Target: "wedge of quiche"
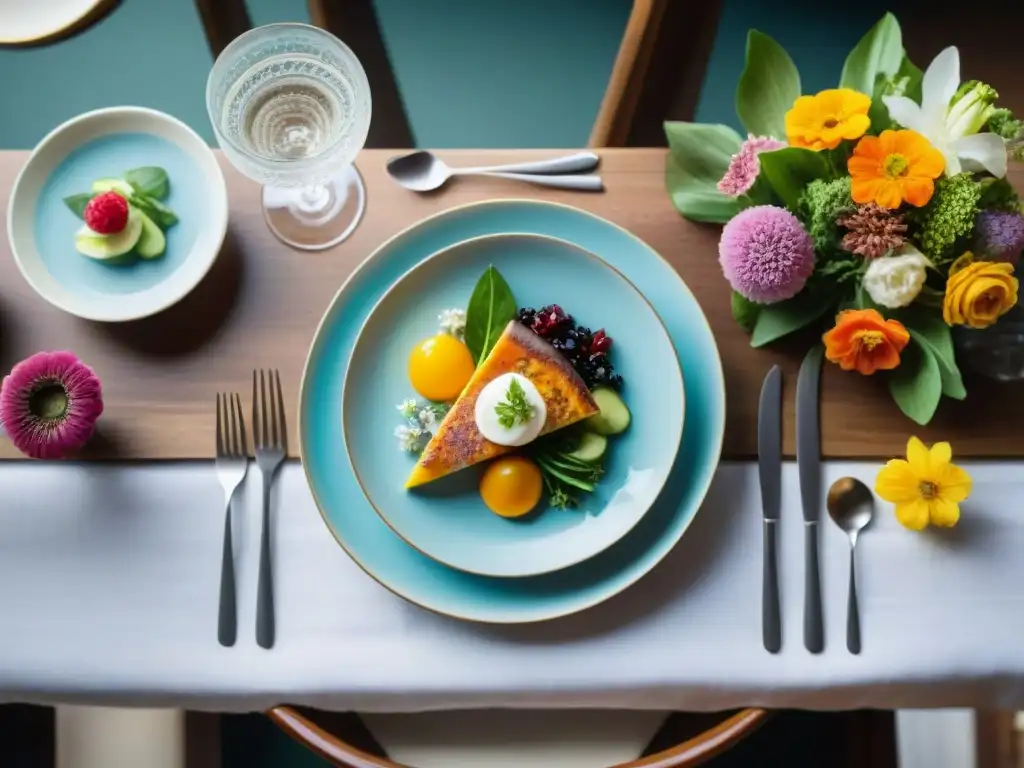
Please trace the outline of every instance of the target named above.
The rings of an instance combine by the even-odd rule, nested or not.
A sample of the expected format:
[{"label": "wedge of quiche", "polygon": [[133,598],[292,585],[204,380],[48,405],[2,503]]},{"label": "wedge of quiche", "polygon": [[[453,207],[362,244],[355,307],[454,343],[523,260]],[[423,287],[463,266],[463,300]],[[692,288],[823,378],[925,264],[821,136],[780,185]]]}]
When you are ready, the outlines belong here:
[{"label": "wedge of quiche", "polygon": [[573,424],[597,413],[599,409],[591,393],[570,362],[546,341],[516,320],[509,323],[486,358],[479,366],[425,448],[406,483],[406,488],[413,488],[512,451],[513,447],[499,445],[484,438],[477,428],[474,414],[477,397],[486,385],[503,374],[516,373],[529,379],[543,398],[546,406],[546,420],[540,434],[545,435]]}]

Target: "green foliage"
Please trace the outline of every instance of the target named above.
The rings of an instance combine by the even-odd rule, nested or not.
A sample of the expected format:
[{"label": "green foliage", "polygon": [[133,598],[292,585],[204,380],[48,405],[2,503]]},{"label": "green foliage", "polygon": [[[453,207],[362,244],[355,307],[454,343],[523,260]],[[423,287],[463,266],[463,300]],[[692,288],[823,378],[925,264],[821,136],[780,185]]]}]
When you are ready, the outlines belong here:
[{"label": "green foliage", "polygon": [[743,125],[749,133],[760,136],[769,136],[779,139],[786,137],[784,116],[801,92],[800,78],[796,67],[786,51],[772,38],[756,30],[748,32],[745,67],[738,83],[735,99],[736,111]]},{"label": "green foliage", "polygon": [[996,108],[989,117],[987,124],[988,130],[1000,136],[1005,139],[1010,140],[1015,138],[1024,131],[1024,121],[1015,118],[1010,110],[1005,108]]},{"label": "green foliage", "polygon": [[758,155],[761,172],[786,207],[794,211],[798,207],[800,198],[807,185],[813,181],[826,178],[830,172],[828,162],[822,153],[798,147],[787,147],[781,149],[763,152]]},{"label": "green foliage", "polygon": [[869,262],[863,257],[843,251],[838,250],[823,258],[819,258],[813,278],[817,280],[823,280],[831,284],[840,286],[859,285]]},{"label": "green foliage", "polygon": [[814,241],[815,248],[820,257],[837,249],[841,234],[835,220],[841,215],[856,210],[850,194],[850,177],[843,177],[829,181],[819,179],[810,182],[804,190],[795,209],[805,224]]},{"label": "green foliage", "polygon": [[926,207],[909,213],[910,219],[920,227],[918,238],[922,252],[937,265],[949,263],[960,255],[964,240],[972,233],[983,189],[970,173],[962,173],[948,178],[942,178],[936,181],[934,194]]},{"label": "green foliage", "polygon": [[758,316],[763,306],[753,302],[743,296],[734,290],[731,296],[731,308],[733,319],[748,333],[753,331]]},{"label": "green foliage", "polygon": [[1021,198],[1011,184],[1004,178],[989,178],[981,181],[982,192],[978,204],[980,210],[993,210],[1009,212],[1021,212]]},{"label": "green foliage", "polygon": [[827,313],[837,303],[834,294],[829,291],[815,291],[805,290],[796,296],[786,301],[765,305],[761,308],[756,320],[750,342],[752,347],[761,347],[811,324]]},{"label": "green foliage", "polygon": [[923,425],[929,422],[937,409],[942,393],[942,379],[938,361],[928,346],[922,346],[913,335],[911,342],[902,352],[900,365],[889,376],[888,384],[891,394],[903,413],[917,423]]},{"label": "green foliage", "polygon": [[717,184],[727,169],[732,156],[739,150],[742,140],[734,130],[725,125],[710,125],[682,122],[666,122],[664,126],[670,149],[666,170],[666,187],[675,207],[682,215],[691,220],[716,223],[725,223],[743,208],[743,200],[723,194],[717,188]]},{"label": "green foliage", "polygon": [[887,13],[858,43],[847,57],[842,70],[839,87],[852,89],[868,95],[874,94],[878,77],[894,77],[900,69],[904,56],[901,32],[898,22],[893,14]]}]

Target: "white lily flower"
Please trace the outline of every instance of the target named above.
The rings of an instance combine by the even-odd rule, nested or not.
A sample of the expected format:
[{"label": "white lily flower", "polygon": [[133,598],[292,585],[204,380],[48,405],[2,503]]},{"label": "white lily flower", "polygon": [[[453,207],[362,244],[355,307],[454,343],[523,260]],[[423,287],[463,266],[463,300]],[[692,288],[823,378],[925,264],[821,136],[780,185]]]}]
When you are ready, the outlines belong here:
[{"label": "white lily flower", "polygon": [[[946,175],[951,176],[964,171],[978,172],[986,171],[999,179],[1007,174],[1007,148],[1004,140],[996,134],[976,132],[985,122],[978,123],[978,115],[971,110],[984,109],[986,99],[981,98],[961,104],[964,98],[971,99],[970,93],[955,104],[951,103],[960,86],[960,64],[958,48],[952,46],[945,49],[931,62],[923,76],[921,105],[904,96],[883,96],[883,100],[893,121],[924,136],[946,159]],[[985,95],[980,92],[974,96]]]}]

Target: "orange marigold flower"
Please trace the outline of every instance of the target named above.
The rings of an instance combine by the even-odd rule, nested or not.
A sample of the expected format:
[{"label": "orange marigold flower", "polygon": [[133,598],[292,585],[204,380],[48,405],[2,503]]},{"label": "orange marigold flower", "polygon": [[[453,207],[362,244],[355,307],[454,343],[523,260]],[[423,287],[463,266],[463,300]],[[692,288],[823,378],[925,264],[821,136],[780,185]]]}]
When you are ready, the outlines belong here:
[{"label": "orange marigold flower", "polygon": [[836,147],[844,140],[856,139],[864,135],[870,125],[868,114],[871,103],[869,96],[850,89],[827,89],[813,96],[799,96],[785,116],[785,129],[790,145],[814,150],[831,149]]},{"label": "orange marigold flower", "polygon": [[843,370],[855,370],[864,375],[869,375],[878,370],[891,370],[899,365],[901,352],[909,342],[910,336],[903,324],[895,320],[887,320],[875,309],[849,310],[838,313],[835,327],[824,334],[825,356],[829,361],[839,364]]},{"label": "orange marigold flower", "polygon": [[934,180],[942,174],[945,168],[944,156],[923,136],[912,130],[885,130],[878,136],[865,136],[858,143],[848,161],[848,169],[852,179],[851,194],[854,201],[860,204],[872,202],[889,209],[898,208],[903,201],[920,208],[929,202],[934,192]]}]

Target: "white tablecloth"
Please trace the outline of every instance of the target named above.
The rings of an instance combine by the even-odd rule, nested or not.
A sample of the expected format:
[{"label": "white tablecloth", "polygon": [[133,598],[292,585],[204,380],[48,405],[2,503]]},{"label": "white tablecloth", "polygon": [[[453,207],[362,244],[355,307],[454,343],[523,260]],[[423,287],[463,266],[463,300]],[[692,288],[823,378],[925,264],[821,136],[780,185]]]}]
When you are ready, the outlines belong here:
[{"label": "white tablecloth", "polygon": [[[976,484],[957,530],[922,534],[903,530],[883,503],[858,551],[864,651],[856,658],[844,648],[848,550],[844,534],[823,518],[822,569],[827,651],[812,656],[802,646],[803,530],[795,465],[785,466],[780,552],[784,645],[777,657],[762,650],[760,626],[762,526],[755,465],[723,464],[706,504],[676,550],[650,575],[615,600],[572,618],[545,624],[502,628],[466,624],[429,614],[388,593],[351,562],[324,527],[297,464],[285,465],[277,482],[276,549],[277,646],[269,652],[256,647],[253,631],[258,540],[258,472],[250,472],[235,518],[240,619],[238,645],[226,650],[215,641],[223,498],[211,464],[101,465],[0,464],[0,700],[187,707],[245,711],[283,702],[366,711],[407,711],[475,707],[597,707],[710,710],[742,705],[815,708],[1024,707],[1024,481],[1016,464],[969,464]],[[831,463],[825,481],[850,473],[871,484],[877,464]]]}]

